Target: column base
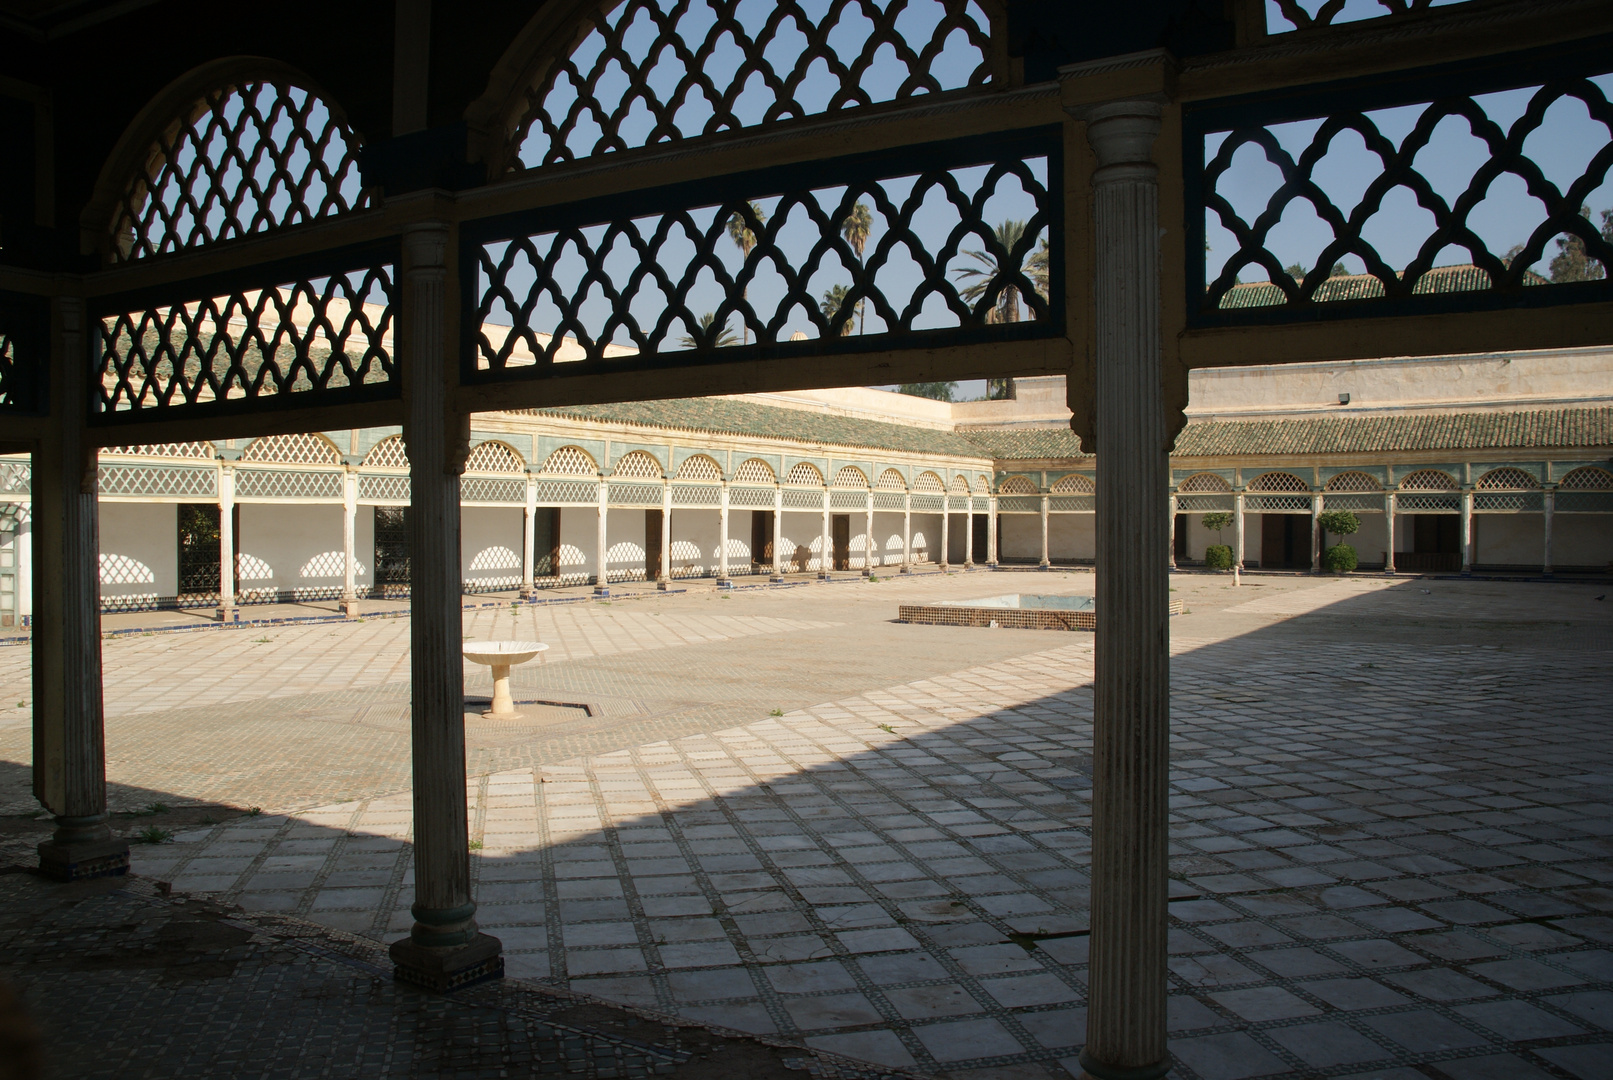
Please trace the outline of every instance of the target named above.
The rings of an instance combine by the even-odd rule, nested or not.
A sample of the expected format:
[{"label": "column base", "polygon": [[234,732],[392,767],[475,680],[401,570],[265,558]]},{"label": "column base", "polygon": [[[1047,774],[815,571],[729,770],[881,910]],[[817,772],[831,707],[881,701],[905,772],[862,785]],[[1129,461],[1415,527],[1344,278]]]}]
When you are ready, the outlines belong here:
[{"label": "column base", "polygon": [[729,578],[725,577],[719,577],[716,581],[716,587],[719,589],[734,589],[734,582]]},{"label": "column base", "polygon": [[518,595],[520,600],[525,601],[531,600],[536,590],[531,586],[523,585],[520,589]]},{"label": "column base", "polygon": [[118,837],[105,840],[63,844],[52,840],[41,842],[37,847],[40,874],[58,881],[74,881],[105,877],[126,875],[129,869],[130,851],[128,841]]},{"label": "column base", "polygon": [[602,585],[595,585],[593,588],[593,595],[596,597],[607,598],[611,595],[608,586]]},{"label": "column base", "polygon": [[341,614],[346,618],[356,618],[360,615],[357,597],[344,597],[340,599],[339,609]]},{"label": "column base", "polygon": [[824,581],[830,580],[831,574],[826,571],[819,571],[817,574],[817,580]]},{"label": "column base", "polygon": [[769,583],[779,584],[784,583],[786,579],[785,579],[784,575],[775,573],[769,576]]},{"label": "column base", "polygon": [[1090,1059],[1084,1051],[1078,1055],[1078,1061],[1083,1071],[1083,1076],[1092,1080],[1157,1080],[1167,1075],[1172,1067],[1171,1059],[1151,1065],[1136,1067],[1106,1066]]},{"label": "column base", "polygon": [[667,591],[670,587],[670,582],[666,580],[657,580],[656,585],[657,590],[662,591]]},{"label": "column base", "polygon": [[994,561],[989,561],[985,564],[987,569],[992,570],[996,570],[999,564]]},{"label": "column base", "polygon": [[912,566],[903,564],[899,569],[899,573],[904,574],[909,574],[913,573]]},{"label": "column base", "polygon": [[225,606],[221,605],[216,611],[216,617],[220,623],[235,623],[240,621],[240,616],[239,609],[233,605]]},{"label": "column base", "polygon": [[394,980],[434,992],[445,993],[486,981],[501,979],[504,975],[504,962],[501,943],[498,938],[480,932],[470,944],[461,947],[448,949],[419,946],[410,937],[394,942],[388,950],[394,965]]}]

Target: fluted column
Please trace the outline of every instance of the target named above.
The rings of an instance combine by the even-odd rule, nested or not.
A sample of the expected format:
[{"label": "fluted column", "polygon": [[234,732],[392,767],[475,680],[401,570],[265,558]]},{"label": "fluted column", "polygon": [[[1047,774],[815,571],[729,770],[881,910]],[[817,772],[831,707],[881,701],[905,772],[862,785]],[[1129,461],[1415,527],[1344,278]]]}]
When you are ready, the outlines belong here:
[{"label": "fluted column", "polygon": [[950,494],[943,491],[942,500],[942,525],[940,551],[938,562],[940,569],[944,572],[949,569],[950,515]]},{"label": "fluted column", "polygon": [[1311,571],[1318,574],[1321,570],[1321,552],[1323,537],[1319,519],[1323,508],[1324,496],[1321,491],[1313,491],[1311,499]]},{"label": "fluted column", "polygon": [[1045,490],[1041,495],[1040,512],[1041,540],[1041,548],[1040,569],[1049,569],[1050,565],[1049,531],[1050,497]]},{"label": "fluted column", "polygon": [[1234,493],[1234,514],[1235,536],[1234,568],[1240,571],[1245,568],[1245,496],[1241,488]]},{"label": "fluted column", "polygon": [[523,599],[531,599],[535,589],[535,528],[537,485],[535,477],[528,473],[525,478],[525,489],[523,531],[522,582],[519,596]]},{"label": "fluted column", "polygon": [[391,945],[398,979],[442,991],[503,974],[500,941],[479,931],[471,892],[468,839],[462,643],[463,597],[460,564],[460,480],[469,443],[468,417],[450,413],[455,383],[446,317],[449,228],[431,222],[409,227],[403,237],[404,272],[400,298],[398,357],[406,379],[405,435],[411,475],[411,601],[410,638],[415,898],[411,910],[415,920],[409,936]]},{"label": "fluted column", "polygon": [[974,568],[973,520],[975,515],[973,509],[973,494],[965,496],[965,561],[964,568],[969,571]]},{"label": "fluted column", "polygon": [[234,530],[235,516],[235,501],[234,492],[235,470],[233,462],[225,461],[220,468],[218,500],[220,516],[219,525],[219,600],[217,615],[220,622],[230,622],[238,619],[235,586],[237,559],[236,549],[237,541]]},{"label": "fluted column", "polygon": [[1397,495],[1391,490],[1386,497],[1385,504],[1386,524],[1388,536],[1385,571],[1388,574],[1396,574],[1395,554]]},{"label": "fluted column", "polygon": [[1166,1048],[1167,810],[1169,715],[1168,592],[1163,511],[1158,495],[1169,483],[1160,346],[1158,175],[1150,153],[1160,129],[1161,106],[1150,102],[1124,102],[1095,107],[1087,114],[1087,135],[1099,165],[1093,176],[1095,265],[1104,268],[1093,280],[1096,327],[1097,544],[1090,982],[1086,1045],[1079,1058],[1084,1069],[1098,1079],[1162,1077],[1170,1066]]},{"label": "fluted column", "polygon": [[990,494],[988,498],[988,546],[987,559],[988,567],[995,569],[999,562],[998,542],[999,524],[997,494]]},{"label": "fluted column", "polygon": [[728,562],[728,553],[730,529],[730,489],[728,479],[723,479],[721,483],[719,513],[719,557],[717,585],[724,588],[731,586]]},{"label": "fluted column", "polygon": [[1553,554],[1552,550],[1555,495],[1555,485],[1545,487],[1543,494],[1543,574],[1549,576],[1553,574]]},{"label": "fluted column", "polygon": [[1461,573],[1471,574],[1473,545],[1473,492],[1469,487],[1461,491],[1460,518]]},{"label": "fluted column", "polygon": [[912,573],[911,516],[911,492],[907,490],[904,494],[903,513],[903,554],[900,572],[905,574]]},{"label": "fluted column", "polygon": [[1178,503],[1176,494],[1172,493],[1169,497],[1168,503],[1169,507],[1167,529],[1168,569],[1173,570],[1177,569],[1174,539],[1178,512]]},{"label": "fluted column", "polygon": [[657,576],[657,588],[664,591],[669,588],[670,581],[671,521],[672,510],[671,483],[670,478],[663,480],[662,516],[660,538],[659,572]]},{"label": "fluted column", "polygon": [[58,298],[54,303],[52,426],[32,455],[33,659],[33,792],[54,818],[55,833],[37,847],[41,873],[65,880],[126,874],[129,863],[129,843],[112,837],[107,815],[103,708],[96,450],[87,437],[86,424],[91,402],[84,302],[77,298]]},{"label": "fluted column", "polygon": [[596,563],[597,571],[593,591],[596,596],[609,597],[608,559],[608,483],[602,475],[598,487],[597,523],[596,530]]},{"label": "fluted column", "polygon": [[770,580],[775,583],[783,581],[782,558],[782,486],[775,486],[772,553],[773,557],[773,568]]},{"label": "fluted column", "polygon": [[866,494],[865,533],[863,577],[868,577],[873,575],[874,518],[873,491],[869,490]]},{"label": "fluted column", "polygon": [[356,525],[358,477],[355,467],[349,463],[343,475],[343,549],[344,567],[343,590],[340,602],[341,614],[350,618],[358,616],[358,604],[356,592]]},{"label": "fluted column", "polygon": [[826,486],[822,494],[822,507],[819,569],[818,578],[827,580],[830,576],[830,570],[832,563],[832,542],[830,526],[830,492]]}]

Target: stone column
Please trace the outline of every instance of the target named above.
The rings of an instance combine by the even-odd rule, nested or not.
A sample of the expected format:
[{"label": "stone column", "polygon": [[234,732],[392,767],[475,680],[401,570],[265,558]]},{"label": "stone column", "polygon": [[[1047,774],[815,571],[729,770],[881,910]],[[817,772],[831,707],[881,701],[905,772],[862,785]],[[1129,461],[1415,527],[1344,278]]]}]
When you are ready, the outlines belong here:
[{"label": "stone column", "polygon": [[54,835],[37,846],[40,873],[61,880],[123,875],[129,867],[129,843],[111,836],[107,814],[100,621],[97,449],[88,441],[87,418],[93,402],[83,300],[63,297],[54,301],[52,363],[54,370],[49,434],[33,448],[31,480],[32,552],[33,794],[54,817]]},{"label": "stone column", "polygon": [[863,576],[868,577],[873,575],[874,523],[874,496],[872,490],[866,492],[865,538]]},{"label": "stone column", "polygon": [[730,525],[730,489],[728,480],[724,479],[721,484],[719,514],[719,556],[717,582],[719,588],[732,588],[728,565]]},{"label": "stone column", "polygon": [[974,569],[973,526],[974,513],[973,508],[973,494],[965,496],[965,562],[964,567],[966,571]]},{"label": "stone column", "polygon": [[1388,537],[1386,556],[1385,574],[1396,574],[1395,559],[1395,544],[1397,495],[1391,490],[1386,496],[1385,505],[1386,524]]},{"label": "stone column", "polygon": [[670,586],[670,541],[672,514],[671,485],[670,479],[663,479],[662,517],[660,539],[660,567],[656,582],[658,590],[666,591]]},{"label": "stone column", "polygon": [[1543,561],[1543,575],[1550,577],[1553,573],[1553,555],[1552,550],[1555,495],[1555,485],[1548,485],[1543,492],[1543,530],[1544,534]]},{"label": "stone column", "polygon": [[1168,562],[1168,569],[1173,570],[1177,569],[1175,550],[1175,533],[1178,511],[1177,495],[1173,492],[1168,498],[1168,510],[1167,548],[1169,553]]},{"label": "stone column", "polygon": [[782,582],[784,578],[782,566],[782,486],[776,486],[774,503],[773,556],[773,568],[770,580],[775,583]]},{"label": "stone column", "polygon": [[220,468],[218,498],[220,515],[219,530],[220,568],[219,600],[217,615],[220,622],[238,621],[237,600],[235,592],[235,572],[237,563],[236,538],[234,533],[235,507],[234,486],[235,474],[233,462],[225,461]]},{"label": "stone column", "polygon": [[941,570],[946,573],[949,567],[950,494],[944,492],[942,498],[942,524],[940,554],[937,561]]},{"label": "stone column", "polygon": [[911,525],[911,491],[904,492],[903,515],[903,554],[900,572],[909,575],[912,571]]},{"label": "stone column", "polygon": [[343,590],[340,603],[340,610],[345,617],[352,618],[359,614],[356,590],[355,542],[358,484],[358,475],[354,466],[349,464],[344,472],[343,483],[343,543],[344,569]]},{"label": "stone column", "polygon": [[1104,270],[1094,278],[1097,469],[1096,611],[1089,1012],[1086,1044],[1079,1061],[1098,1080],[1159,1078],[1171,1067],[1166,1047],[1167,812],[1169,716],[1168,583],[1159,492],[1169,486],[1160,337],[1158,192],[1151,150],[1161,126],[1161,105],[1142,101],[1100,105],[1087,112],[1087,135],[1099,165],[1093,175],[1095,264]]},{"label": "stone column", "polygon": [[1235,506],[1234,511],[1235,539],[1234,568],[1240,571],[1244,569],[1245,547],[1245,493],[1240,489],[1235,492],[1234,497]]},{"label": "stone column", "polygon": [[446,312],[450,235],[447,225],[428,223],[409,226],[403,234],[403,277],[398,316],[398,357],[406,378],[405,434],[411,478],[410,550],[412,571],[410,637],[415,899],[411,909],[415,920],[409,936],[390,946],[398,980],[443,992],[504,974],[500,941],[478,930],[470,885],[462,655],[463,595],[460,568],[460,480],[469,443],[468,417],[450,414],[456,371],[451,357]]},{"label": "stone column", "polygon": [[1050,508],[1050,495],[1044,491],[1041,496],[1040,516],[1041,534],[1041,555],[1039,569],[1046,570],[1050,568],[1049,526]]},{"label": "stone column", "polygon": [[609,597],[608,562],[608,481],[601,475],[598,486],[597,526],[596,539],[596,561],[597,571],[593,591],[596,596]]},{"label": "stone column", "polygon": [[531,599],[535,589],[535,519],[536,515],[537,483],[535,477],[528,473],[525,479],[525,496],[523,528],[522,584],[520,588],[520,599]]},{"label": "stone column", "polygon": [[1324,501],[1324,496],[1322,492],[1316,491],[1312,493],[1311,522],[1311,573],[1321,573],[1321,551],[1323,536],[1319,519]]},{"label": "stone column", "polygon": [[832,541],[830,527],[830,491],[826,486],[822,494],[821,545],[820,564],[818,578],[826,580],[830,578],[830,569],[832,565]]},{"label": "stone column", "polygon": [[1469,487],[1461,491],[1460,515],[1461,574],[1467,575],[1471,573],[1472,567],[1473,537],[1473,492]]},{"label": "stone column", "polygon": [[989,568],[996,569],[999,560],[998,541],[1000,522],[998,514],[997,494],[990,494],[988,498],[988,544],[987,563]]}]

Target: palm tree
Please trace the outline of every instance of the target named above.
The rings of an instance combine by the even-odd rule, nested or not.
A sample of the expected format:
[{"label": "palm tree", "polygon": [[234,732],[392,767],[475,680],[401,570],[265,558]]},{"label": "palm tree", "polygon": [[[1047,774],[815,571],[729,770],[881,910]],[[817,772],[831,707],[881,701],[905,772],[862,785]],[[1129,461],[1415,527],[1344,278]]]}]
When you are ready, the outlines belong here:
[{"label": "palm tree", "polygon": [[[711,336],[713,323],[715,322],[715,313],[708,312],[699,317],[700,338],[707,338]],[[734,344],[731,328],[725,324],[717,334],[713,345],[717,348],[727,347]],[[681,339],[684,346],[692,349],[699,348],[701,343],[696,336],[686,335]]]},{"label": "palm tree", "polygon": [[[757,243],[757,238],[743,214],[735,210],[727,224],[728,234],[742,252],[742,256],[746,261]],[[766,212],[754,202],[749,202],[747,207],[759,226],[766,222]],[[743,340],[748,344],[748,324],[742,318]],[[742,298],[746,297],[748,290],[742,290]]]},{"label": "palm tree", "polygon": [[[847,286],[842,284],[838,284],[833,286],[824,293],[820,305],[820,309],[825,317],[832,320],[844,305],[849,290]],[[840,323],[837,336],[848,336],[851,331],[851,320],[848,318]],[[862,307],[860,302],[857,307]]]},{"label": "palm tree", "polygon": [[[978,302],[987,292],[996,277],[1002,273],[1011,273],[1021,268],[998,263],[998,257],[985,251],[971,250],[962,253],[978,263],[979,267],[961,267],[955,273],[960,282],[970,282],[960,293],[960,297],[971,304]],[[1002,286],[995,305],[986,315],[986,322],[1002,323],[1020,321],[1020,287],[1008,282]],[[1047,242],[1044,237],[1041,247],[1026,260],[1024,267],[1025,276],[1045,295],[1048,266]],[[1025,230],[1025,221],[1005,220],[993,230],[996,242],[1010,254],[1022,238]]]},{"label": "palm tree", "polygon": [[[843,222],[841,229],[843,235],[857,256],[859,263],[863,262],[865,246],[871,232],[872,224],[872,217],[870,209],[866,203],[858,201]],[[864,332],[865,326],[864,304],[859,300],[857,307],[859,318],[858,333]]]}]

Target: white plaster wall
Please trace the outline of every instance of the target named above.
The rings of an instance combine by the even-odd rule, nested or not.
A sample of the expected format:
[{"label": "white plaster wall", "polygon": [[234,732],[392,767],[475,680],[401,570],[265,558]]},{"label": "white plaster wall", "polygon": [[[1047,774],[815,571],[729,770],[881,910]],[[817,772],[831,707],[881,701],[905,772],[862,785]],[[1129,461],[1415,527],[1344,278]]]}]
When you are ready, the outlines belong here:
[{"label": "white plaster wall", "polygon": [[[607,561],[610,581],[645,581],[645,508],[611,508],[607,514]],[[590,534],[590,547],[597,543],[596,534]]]},{"label": "white plaster wall", "polygon": [[1472,519],[1474,544],[1473,562],[1478,565],[1517,566],[1540,567],[1544,558],[1544,514],[1518,513],[1514,514],[1474,514]]},{"label": "white plaster wall", "polygon": [[1341,542],[1356,549],[1359,564],[1377,566],[1385,562],[1387,551],[1387,516],[1383,514],[1358,514],[1360,527],[1357,533],[1344,537],[1328,534],[1324,542],[1327,547]]},{"label": "white plaster wall", "polygon": [[912,558],[915,563],[937,562],[940,553],[941,525],[941,515],[937,513],[912,513],[911,518],[912,538]]},{"label": "white plaster wall", "polygon": [[597,510],[583,507],[565,507],[560,510],[560,573],[564,583],[585,582],[598,574],[597,555]]},{"label": "white plaster wall", "polygon": [[779,547],[785,573],[790,573],[819,570],[823,541],[822,510],[791,510],[786,508],[782,516],[781,538]]},{"label": "white plaster wall", "polygon": [[361,594],[374,583],[373,571],[374,565],[374,514],[372,506],[359,505],[356,509],[354,533],[355,588]]},{"label": "white plaster wall", "polygon": [[[670,576],[678,578],[716,576],[720,535],[720,511],[716,509],[674,507],[671,516],[670,547]],[[748,546],[749,522],[746,518],[746,537]],[[730,525],[735,524],[731,511]]]},{"label": "white plaster wall", "polygon": [[102,501],[99,505],[101,588],[101,596],[155,601],[158,597],[174,597],[178,592],[177,507],[173,504],[127,503]]},{"label": "white plaster wall", "polygon": [[1089,513],[1050,513],[1049,518],[1049,549],[1050,559],[1055,561],[1072,559],[1090,561],[1095,559],[1095,527],[1096,515]]},{"label": "white plaster wall", "polygon": [[[329,505],[240,503],[240,529],[236,538],[241,597],[247,600],[272,590],[295,596],[339,595],[345,581],[342,565],[343,541],[343,512],[340,504]],[[373,549],[373,543],[360,548],[355,541],[355,553]]]},{"label": "white plaster wall", "polygon": [[1601,514],[1555,514],[1553,520],[1553,568],[1583,568],[1607,572],[1613,569],[1613,515]]},{"label": "white plaster wall", "polygon": [[1001,514],[1000,557],[1007,559],[1040,561],[1041,551],[1040,514]]},{"label": "white plaster wall", "polygon": [[32,574],[33,550],[31,516],[31,505],[18,503],[15,508],[18,518],[13,532],[0,533],[0,538],[11,546],[11,565],[14,576],[14,609],[11,613],[16,617],[19,625],[22,619],[30,617],[32,613]]},{"label": "white plaster wall", "polygon": [[461,506],[461,572],[465,586],[473,588],[512,589],[520,586],[522,577],[524,532],[524,510],[505,507]]}]

